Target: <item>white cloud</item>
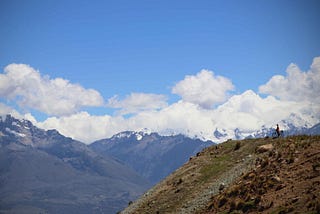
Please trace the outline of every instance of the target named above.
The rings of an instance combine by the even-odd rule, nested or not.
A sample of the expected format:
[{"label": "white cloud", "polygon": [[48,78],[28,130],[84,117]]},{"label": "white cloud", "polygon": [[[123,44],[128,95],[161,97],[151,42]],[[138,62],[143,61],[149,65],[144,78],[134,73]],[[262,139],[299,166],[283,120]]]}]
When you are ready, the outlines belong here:
[{"label": "white cloud", "polygon": [[1,96],[7,99],[16,101],[20,107],[27,108],[32,108],[50,115],[66,115],[74,113],[85,106],[99,106],[103,105],[103,99],[99,93],[92,89],[86,89],[79,85],[70,83],[69,81],[61,78],[51,79],[47,76],[41,76],[39,72],[27,65],[23,64],[10,64],[5,69],[4,74],[0,74],[0,96]]},{"label": "white cloud", "polygon": [[184,101],[185,101],[197,104],[204,108],[210,109],[214,105],[222,102],[227,99],[227,92],[234,89],[234,86],[230,80],[224,77],[220,76],[215,76],[213,72],[207,70],[203,70],[194,76],[186,76],[185,79],[177,83],[172,89],[172,93],[180,95]]},{"label": "white cloud", "polygon": [[[20,96],[20,103],[27,102],[28,106],[35,108],[36,103],[47,99],[41,93],[38,101],[33,93],[37,94],[40,89],[48,96],[48,104],[53,105],[63,99],[74,105],[73,111],[59,111],[65,114],[51,117],[42,122],[37,122],[31,114],[19,115],[31,120],[39,128],[50,129],[56,129],[63,134],[89,144],[95,140],[110,137],[118,132],[130,130],[138,131],[146,128],[164,135],[181,133],[190,136],[200,136],[218,142],[213,134],[216,129],[223,130],[228,134],[227,139],[235,136],[234,130],[237,128],[244,132],[249,134],[259,130],[261,126],[272,127],[283,120],[288,120],[297,126],[311,126],[320,122],[319,90],[319,84],[320,58],[315,58],[309,72],[302,72],[296,65],[290,65],[287,70],[288,76],[275,76],[265,85],[260,87],[260,92],[272,94],[264,99],[250,89],[241,94],[233,96],[215,109],[211,106],[227,99],[227,91],[234,89],[231,81],[223,77],[215,76],[212,72],[204,70],[194,76],[187,76],[173,88],[172,92],[182,96],[182,100],[168,106],[165,95],[138,93],[132,93],[121,100],[116,96],[108,100],[108,107],[121,109],[115,116],[106,115],[98,116],[91,115],[87,112],[77,112],[66,116],[66,112],[72,112],[84,105],[89,105],[90,97],[86,98],[92,91],[84,89],[80,86],[71,84],[67,81],[62,79],[51,80],[47,77],[42,77],[33,69],[24,65],[19,69],[13,68],[7,69],[5,75],[0,75],[0,94],[8,99],[15,99]],[[0,113],[13,112],[17,114],[12,108],[0,103]],[[103,101],[94,102],[99,99],[100,95],[97,91],[92,102],[98,105]],[[79,103],[77,96],[82,96],[87,103]],[[290,85],[297,85],[300,92],[289,92],[296,89]],[[69,97],[60,94],[69,92]],[[134,113],[128,117],[122,115]],[[55,111],[54,106],[49,111]],[[282,99],[277,99],[274,95],[278,96]],[[282,93],[276,93],[279,89]],[[15,74],[16,69],[20,71]]]},{"label": "white cloud", "polygon": [[[319,121],[319,113],[320,107],[316,105],[312,106],[306,103],[301,102],[289,101],[281,101],[271,96],[265,98],[261,98],[258,94],[250,90],[249,90],[240,95],[236,95],[230,98],[226,103],[222,105],[217,108],[215,118],[218,122],[219,126],[227,127],[232,129],[237,128],[241,128],[244,130],[252,131],[258,129],[265,124],[268,127],[272,127],[276,123],[284,119],[291,117],[292,113],[305,118],[309,126],[313,125]],[[302,121],[295,121],[297,126],[303,125],[305,124],[297,124]],[[318,118],[311,117],[318,115]],[[310,109],[307,112],[306,109]]]},{"label": "white cloud", "polygon": [[212,116],[208,116],[212,112],[205,110],[194,104],[181,101],[170,106],[168,106],[159,111],[146,111],[140,112],[131,117],[127,118],[120,116],[111,116],[107,115],[101,116],[93,116],[86,112],[81,112],[70,116],[58,117],[51,117],[40,123],[36,123],[37,126],[44,129],[56,129],[65,136],[68,136],[86,143],[90,143],[96,140],[109,137],[119,132],[130,130],[138,131],[147,128],[154,132],[158,132],[162,134],[182,133],[195,136],[197,134],[207,132],[206,134],[210,134],[212,130],[211,131],[212,123],[210,126]]},{"label": "white cloud", "polygon": [[109,107],[121,109],[118,113],[123,114],[137,113],[141,111],[157,110],[165,107],[168,105],[166,101],[167,99],[168,98],[164,95],[157,94],[137,93],[131,93],[130,95],[126,96],[124,100],[119,100],[118,96],[111,97],[108,101],[108,105]]},{"label": "white cloud", "polygon": [[9,106],[6,105],[0,102],[0,116],[4,116],[9,114],[17,118],[21,118],[22,117],[20,113],[14,109]]},{"label": "white cloud", "polygon": [[207,110],[200,107],[196,104],[191,103],[182,101],[179,101],[159,111],[146,112],[142,112],[137,115],[129,119],[129,124],[134,124],[139,129],[146,127],[152,130],[160,133],[165,135],[175,133],[182,133],[195,136],[200,133],[211,133],[212,121],[211,122],[212,114],[212,110]]},{"label": "white cloud", "polygon": [[93,116],[86,112],[80,112],[69,116],[57,117],[50,117],[42,122],[36,123],[37,126],[44,129],[57,129],[60,133],[64,135],[86,143],[90,143],[96,140],[101,139],[114,134],[122,130],[124,124],[123,118],[112,117],[108,115],[100,116]]},{"label": "white cloud", "polygon": [[199,136],[219,142],[213,135],[214,129],[224,130],[229,134],[227,138],[234,138],[234,129],[238,128],[245,133],[252,133],[258,130],[264,125],[267,127],[272,127],[277,123],[284,119],[290,119],[293,124],[297,126],[306,125],[311,126],[319,122],[320,114],[320,109],[319,105],[312,105],[291,101],[281,101],[271,96],[262,98],[254,92],[250,90],[238,95],[234,95],[225,103],[216,109],[205,109],[196,104],[180,101],[159,110],[142,111],[130,117],[126,118],[119,116],[93,116],[86,112],[81,112],[74,115],[63,117],[52,117],[37,125],[43,128],[48,129],[57,128],[63,135],[70,136],[86,143],[90,143],[98,139],[110,137],[118,132],[130,130],[138,131],[146,128],[164,135],[181,133],[192,137]]},{"label": "white cloud", "polygon": [[0,102],[0,116],[12,115],[14,117],[18,119],[26,119],[30,121],[35,124],[37,123],[36,119],[29,113],[27,113],[23,115],[21,114],[17,111],[11,107],[6,105],[5,104]]},{"label": "white cloud", "polygon": [[299,67],[294,64],[290,64],[286,70],[287,76],[277,75],[272,77],[266,84],[259,87],[259,93],[269,94],[279,98],[282,100],[285,100],[301,102],[320,103],[320,57],[315,57],[309,71],[305,72],[301,71]]}]

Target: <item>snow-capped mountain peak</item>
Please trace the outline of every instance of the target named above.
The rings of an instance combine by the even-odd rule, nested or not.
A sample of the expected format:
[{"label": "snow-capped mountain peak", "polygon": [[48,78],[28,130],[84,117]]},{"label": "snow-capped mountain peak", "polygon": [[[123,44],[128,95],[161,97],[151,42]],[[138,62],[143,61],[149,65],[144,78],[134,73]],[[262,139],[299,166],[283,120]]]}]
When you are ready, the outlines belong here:
[{"label": "snow-capped mountain peak", "polygon": [[153,133],[149,130],[145,129],[142,130],[144,131],[124,131],[119,133],[112,136],[112,137],[110,138],[114,140],[128,138],[126,139],[132,138],[138,141],[142,140],[144,136],[147,136],[152,134]]},{"label": "snow-capped mountain peak", "polygon": [[[39,128],[33,125],[30,121],[22,119],[17,119],[15,118],[10,115],[5,115],[7,116],[0,116],[0,135],[5,138],[12,139],[14,139],[20,143],[30,146],[35,147],[48,145],[50,143],[50,139],[58,139],[62,137],[62,135],[56,130],[47,130],[47,131]],[[64,137],[67,139],[71,139],[72,138]]]}]

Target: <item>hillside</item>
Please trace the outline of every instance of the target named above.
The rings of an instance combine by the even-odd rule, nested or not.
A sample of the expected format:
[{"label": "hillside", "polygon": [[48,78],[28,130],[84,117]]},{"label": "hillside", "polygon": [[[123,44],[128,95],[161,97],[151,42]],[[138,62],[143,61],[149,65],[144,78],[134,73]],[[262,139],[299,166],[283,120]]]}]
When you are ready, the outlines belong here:
[{"label": "hillside", "polygon": [[292,212],[303,213],[320,213],[320,136],[296,136],[278,139],[265,138],[261,139],[251,139],[239,141],[230,141],[204,149],[180,168],[147,192],[121,213],[288,213]]}]

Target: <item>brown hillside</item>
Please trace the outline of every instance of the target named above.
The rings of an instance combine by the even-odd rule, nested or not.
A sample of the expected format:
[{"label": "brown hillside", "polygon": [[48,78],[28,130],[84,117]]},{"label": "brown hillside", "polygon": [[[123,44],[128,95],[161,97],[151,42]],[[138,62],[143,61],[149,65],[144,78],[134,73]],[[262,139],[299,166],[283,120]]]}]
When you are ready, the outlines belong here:
[{"label": "brown hillside", "polygon": [[207,208],[207,213],[320,213],[320,146],[319,137],[313,137],[301,136],[286,139],[273,143],[274,148],[267,152],[256,160],[254,169],[243,175],[232,185],[220,194],[213,197]]},{"label": "brown hillside", "polygon": [[230,141],[205,149],[176,171],[154,187],[121,213],[291,213],[320,213],[320,136],[311,137],[307,136],[297,136],[279,139],[256,139],[237,141]]}]

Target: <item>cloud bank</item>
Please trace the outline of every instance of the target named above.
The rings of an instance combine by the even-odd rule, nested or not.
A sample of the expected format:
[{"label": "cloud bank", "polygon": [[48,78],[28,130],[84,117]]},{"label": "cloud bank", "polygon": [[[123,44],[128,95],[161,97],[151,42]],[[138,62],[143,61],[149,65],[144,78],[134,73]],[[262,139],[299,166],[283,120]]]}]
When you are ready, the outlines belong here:
[{"label": "cloud bank", "polygon": [[[234,130],[239,129],[244,133],[250,134],[258,130],[263,126],[272,127],[277,123],[281,124],[283,119],[289,121],[294,125],[308,127],[320,122],[319,88],[320,56],[313,60],[310,70],[303,72],[294,64],[289,65],[286,76],[275,75],[265,84],[259,87],[259,92],[269,95],[264,98],[252,90],[248,90],[240,94],[230,96],[229,92],[235,88],[230,79],[221,76],[217,76],[211,71],[203,70],[196,74],[187,76],[172,88],[172,93],[180,95],[182,100],[169,104],[167,102],[167,96],[159,94],[145,93],[131,93],[122,99],[117,96],[109,98],[107,104],[104,104],[103,99],[97,90],[85,89],[81,86],[59,78],[53,79],[42,75],[29,66],[12,64],[6,67],[4,74],[0,74],[0,96],[15,101],[20,105],[29,107],[51,115],[45,120],[39,123],[30,113],[22,115],[12,108],[0,102],[0,114],[13,113],[30,120],[36,125],[45,129],[56,129],[65,135],[89,144],[95,140],[109,137],[121,131],[132,130],[138,131],[147,128],[151,131],[158,132],[164,135],[177,134],[181,133],[193,137],[199,137],[212,140],[217,142],[222,141],[214,137],[214,131],[219,130],[228,134],[228,138],[235,136]],[[117,113],[113,115],[104,115],[98,116],[79,110],[84,106],[102,106],[115,109]],[[225,102],[214,108],[212,106]]]},{"label": "cloud bank", "polygon": [[279,99],[284,100],[303,102],[304,101],[312,103],[320,103],[320,57],[315,57],[309,71],[303,72],[297,65],[292,63],[288,67],[286,71],[287,75],[286,76],[278,75],[272,77],[266,84],[259,87],[260,93],[269,94],[279,98]]},{"label": "cloud bank", "polygon": [[193,75],[186,76],[185,79],[177,83],[172,89],[172,93],[180,95],[184,101],[200,105],[201,107],[209,109],[213,107],[213,105],[223,102],[227,99],[227,92],[233,90],[234,86],[230,80],[224,77],[220,76],[215,76],[213,72],[206,70],[202,70],[197,74],[193,76]]},{"label": "cloud bank", "polygon": [[101,138],[110,137],[116,133],[127,130],[133,130],[138,131],[147,128],[151,131],[158,132],[164,135],[169,135],[181,133],[193,137],[200,137],[206,139],[210,139],[216,142],[222,141],[217,139],[212,135],[216,129],[223,130],[227,133],[229,138],[234,136],[234,129],[238,128],[244,133],[250,134],[258,130],[263,126],[272,127],[277,123],[281,124],[281,120],[285,119],[290,121],[294,126],[306,126],[310,127],[319,122],[320,114],[320,110],[319,105],[312,105],[291,101],[281,101],[271,96],[263,98],[251,90],[249,90],[239,95],[234,95],[226,102],[215,109],[205,109],[196,104],[183,101],[179,101],[159,110],[142,111],[131,117],[127,118],[120,116],[93,116],[86,112],[82,112],[66,117],[51,117],[42,123],[38,123],[39,126],[48,129],[59,127],[59,131],[65,135],[90,143]]},{"label": "cloud bank", "polygon": [[154,110],[163,108],[167,106],[168,105],[166,101],[167,97],[164,95],[155,94],[137,93],[131,93],[131,94],[125,97],[125,99],[121,100],[116,96],[113,97],[108,100],[108,102],[107,106],[113,108],[120,109],[119,113],[122,114],[132,114],[137,113],[143,111]]},{"label": "cloud bank", "polygon": [[77,84],[72,84],[67,80],[60,78],[51,79],[47,76],[41,76],[41,74],[33,68],[24,64],[9,64],[4,70],[4,74],[0,74],[0,96],[9,100],[16,101],[19,106],[23,108],[31,108],[45,113],[49,115],[59,115],[57,116],[69,115],[76,112],[83,107],[88,106],[102,106],[104,101],[100,93],[92,89],[86,89]]}]

